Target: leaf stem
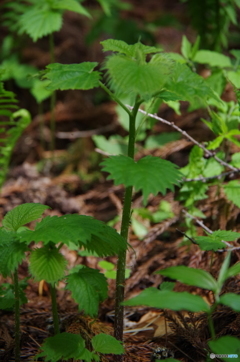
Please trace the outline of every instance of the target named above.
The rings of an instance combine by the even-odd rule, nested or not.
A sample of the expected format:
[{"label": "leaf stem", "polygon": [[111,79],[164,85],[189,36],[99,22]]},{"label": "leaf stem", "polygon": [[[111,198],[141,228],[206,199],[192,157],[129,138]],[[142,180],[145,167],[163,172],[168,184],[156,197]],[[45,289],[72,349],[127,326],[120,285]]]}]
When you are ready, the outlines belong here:
[{"label": "leaf stem", "polygon": [[115,101],[126,111],[129,116],[130,117],[131,117],[131,113],[132,114],[130,110],[121,102],[119,98],[114,95],[101,81],[99,81],[99,85],[111,98]]},{"label": "leaf stem", "polygon": [[54,332],[55,335],[59,333],[60,333],[59,323],[57,307],[56,291],[55,284],[54,285],[50,284],[51,301],[52,303],[52,314],[53,318]]},{"label": "leaf stem", "polygon": [[[126,250],[120,252],[118,256],[117,268],[116,287],[115,315],[115,319],[114,334],[115,338],[122,341],[123,339],[123,329],[124,307],[121,305],[124,300],[125,274],[126,258]],[[127,242],[128,236],[129,226],[131,215],[131,211],[132,193],[134,187],[130,186],[126,188],[125,192],[123,210],[121,228],[121,235]],[[136,120],[136,116],[141,102],[136,100],[135,104],[129,116],[129,132],[128,153],[128,157],[134,158],[134,151],[135,139],[136,125],[135,127]],[[122,360],[122,356],[116,356],[118,362]]]},{"label": "leaf stem", "polygon": [[18,272],[17,268],[14,272],[13,277],[14,288],[15,302],[15,362],[20,362],[20,341],[21,337],[20,326],[20,302],[19,289],[18,276]]}]

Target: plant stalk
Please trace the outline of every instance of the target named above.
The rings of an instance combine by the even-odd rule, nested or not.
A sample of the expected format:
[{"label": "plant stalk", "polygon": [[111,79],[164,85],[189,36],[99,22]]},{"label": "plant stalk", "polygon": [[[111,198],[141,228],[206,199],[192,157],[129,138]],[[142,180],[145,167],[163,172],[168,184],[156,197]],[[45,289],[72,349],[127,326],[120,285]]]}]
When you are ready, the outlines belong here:
[{"label": "plant stalk", "polygon": [[52,309],[53,322],[54,328],[54,335],[58,334],[60,333],[59,322],[57,306],[56,292],[55,283],[54,285],[50,284],[50,291],[51,295]]},{"label": "plant stalk", "polygon": [[[126,258],[126,251],[121,251],[118,256],[117,268],[116,285],[115,317],[114,334],[115,338],[121,341],[123,340],[123,331],[124,309],[122,303],[124,300],[125,276]],[[130,186],[126,188],[125,192],[123,210],[121,228],[121,235],[124,239],[128,240],[128,234],[131,215],[131,206],[133,186]],[[136,100],[135,104],[129,116],[129,130],[128,153],[128,157],[134,158],[135,143],[136,121],[136,117],[140,103],[140,102]],[[119,355],[120,356],[116,356],[116,361],[121,361],[123,356]]]},{"label": "plant stalk", "polygon": [[15,302],[15,362],[20,362],[20,342],[21,338],[20,325],[20,302],[19,289],[18,276],[18,272],[17,268],[14,272],[13,277],[14,288]]}]

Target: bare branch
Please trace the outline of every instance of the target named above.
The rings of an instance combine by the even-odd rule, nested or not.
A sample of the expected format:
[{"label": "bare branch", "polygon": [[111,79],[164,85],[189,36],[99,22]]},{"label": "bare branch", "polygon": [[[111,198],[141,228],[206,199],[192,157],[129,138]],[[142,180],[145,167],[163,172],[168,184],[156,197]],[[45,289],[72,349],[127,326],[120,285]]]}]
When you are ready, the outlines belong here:
[{"label": "bare branch", "polygon": [[[206,148],[189,135],[186,131],[184,131],[173,123],[174,122],[170,122],[156,115],[152,114],[149,113],[141,109],[138,110],[138,111],[144,114],[161,122],[168,125],[173,128],[175,129],[182,134],[191,141],[202,149],[203,149],[206,154],[210,157],[212,157],[218,162],[222,165],[236,172],[240,172],[240,169],[238,169],[222,160],[215,155],[214,152],[212,152]],[[130,109],[132,109],[134,107],[127,105],[126,106]]]}]

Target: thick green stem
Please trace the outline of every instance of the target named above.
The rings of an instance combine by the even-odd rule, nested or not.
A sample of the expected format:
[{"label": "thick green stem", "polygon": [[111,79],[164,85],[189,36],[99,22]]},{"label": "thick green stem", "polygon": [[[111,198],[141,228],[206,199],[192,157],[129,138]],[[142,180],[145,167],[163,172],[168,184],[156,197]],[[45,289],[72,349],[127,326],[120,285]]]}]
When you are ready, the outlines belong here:
[{"label": "thick green stem", "polygon": [[[125,272],[126,260],[126,251],[122,251],[118,256],[116,286],[115,316],[115,321],[114,332],[115,338],[122,341],[123,339],[123,331],[124,307],[121,305],[124,300]],[[132,190],[134,189],[130,186],[126,188],[125,192],[123,209],[121,229],[121,236],[127,240],[128,238],[129,225],[131,216],[131,208]],[[135,105],[132,111],[129,116],[129,132],[128,153],[128,157],[134,158],[135,140],[135,134],[136,128],[135,124],[137,112],[140,104],[141,103],[136,101]],[[121,361],[122,356],[117,356],[116,361]]]},{"label": "thick green stem", "polygon": [[18,273],[17,269],[16,269],[13,276],[14,287],[15,301],[15,362],[20,362],[20,341],[21,337],[20,326],[20,303],[19,288],[18,277]]},{"label": "thick green stem", "polygon": [[59,322],[57,306],[56,292],[55,285],[51,285],[50,283],[51,300],[52,304],[52,314],[53,318],[54,332],[55,335],[59,333],[60,333]]}]

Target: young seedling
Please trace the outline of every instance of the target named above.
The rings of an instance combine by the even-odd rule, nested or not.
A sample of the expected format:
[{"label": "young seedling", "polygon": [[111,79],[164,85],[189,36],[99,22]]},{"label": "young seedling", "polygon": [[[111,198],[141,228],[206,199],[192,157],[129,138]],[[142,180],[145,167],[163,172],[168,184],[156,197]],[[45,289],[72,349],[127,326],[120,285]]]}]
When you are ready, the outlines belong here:
[{"label": "young seedling", "polygon": [[[67,262],[60,252],[61,247],[65,245],[70,249],[76,250],[82,248],[88,251],[93,252],[102,257],[118,254],[127,247],[127,243],[114,229],[91,217],[82,215],[48,216],[38,223],[34,230],[27,229],[24,225],[41,217],[43,212],[50,207],[45,205],[29,203],[21,205],[13,209],[4,217],[0,231],[0,272],[4,277],[13,274],[15,301],[15,361],[20,362],[20,299],[17,267],[24,260],[26,250],[29,254],[29,269],[32,276],[38,281],[44,280],[50,284],[52,304],[52,310],[55,334],[59,335],[59,326],[55,286],[59,280],[67,278],[66,289],[70,290],[80,309],[89,316],[97,316],[99,303],[107,297],[107,280],[98,270],[79,265],[67,273],[66,266]],[[123,353],[122,345],[118,344],[118,349],[111,348],[111,342],[109,342],[108,352],[100,347],[94,347],[96,352],[107,353]],[[60,347],[50,353],[46,341],[46,348],[43,353],[48,357],[54,354],[56,361],[61,357],[55,357],[63,352]],[[29,244],[33,242],[42,242],[44,246],[29,250]],[[78,343],[73,350],[66,349],[66,354],[72,353],[80,355]],[[63,342],[64,336],[60,335],[57,343]],[[70,337],[66,335],[66,344]],[[7,293],[1,298],[8,297]],[[89,355],[86,360],[91,361]],[[81,340],[81,346],[85,343]]]}]

